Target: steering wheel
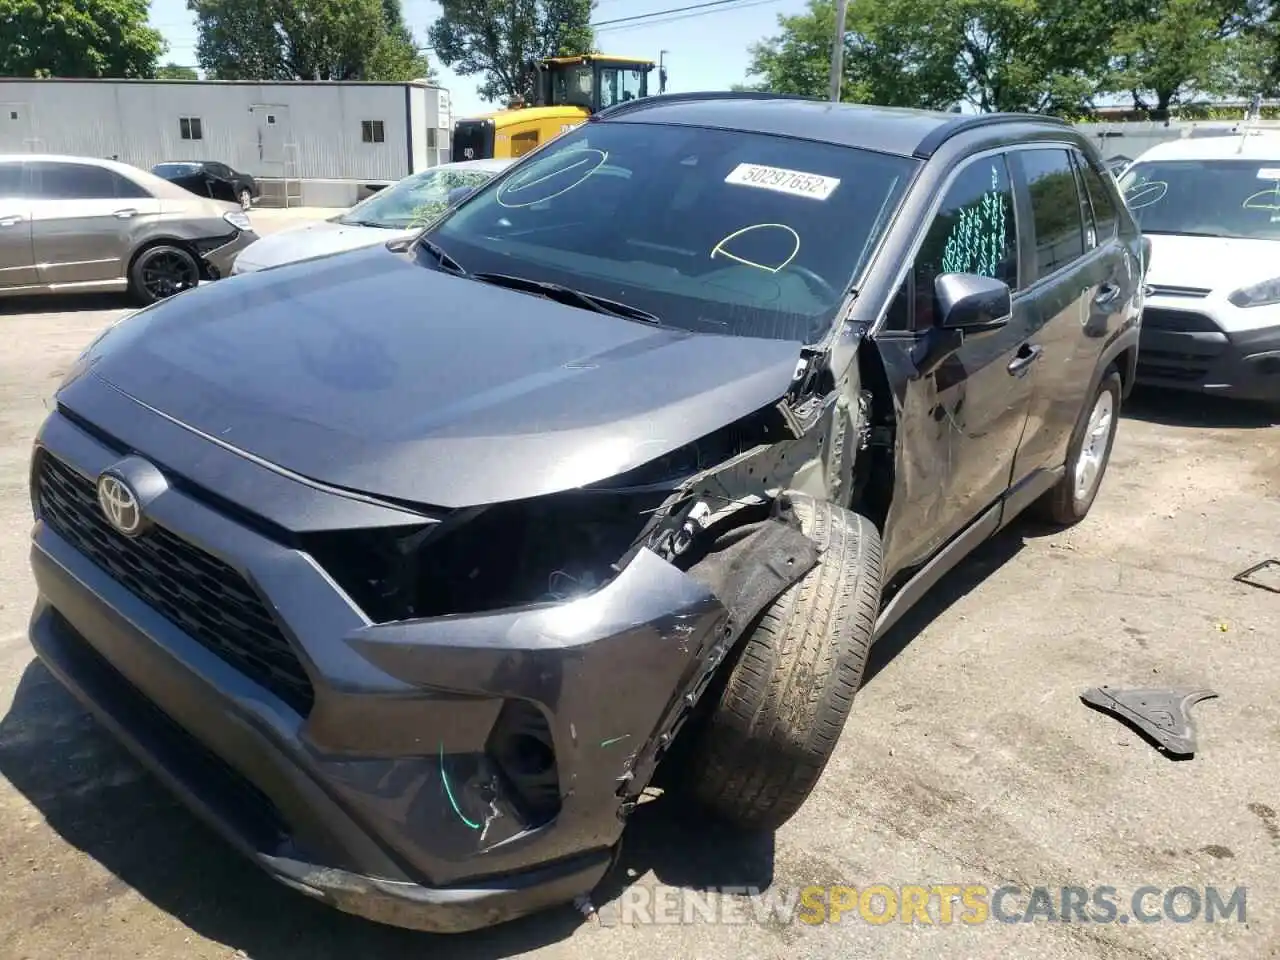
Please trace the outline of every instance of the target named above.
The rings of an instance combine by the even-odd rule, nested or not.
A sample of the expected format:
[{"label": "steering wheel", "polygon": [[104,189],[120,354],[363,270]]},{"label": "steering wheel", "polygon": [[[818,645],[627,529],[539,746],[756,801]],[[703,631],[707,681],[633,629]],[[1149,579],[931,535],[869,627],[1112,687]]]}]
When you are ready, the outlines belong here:
[{"label": "steering wheel", "polygon": [[784,268],[783,273],[793,273],[801,278],[809,289],[820,297],[831,303],[835,303],[840,300],[841,294],[827,281],[821,276],[809,268],[793,264]]}]

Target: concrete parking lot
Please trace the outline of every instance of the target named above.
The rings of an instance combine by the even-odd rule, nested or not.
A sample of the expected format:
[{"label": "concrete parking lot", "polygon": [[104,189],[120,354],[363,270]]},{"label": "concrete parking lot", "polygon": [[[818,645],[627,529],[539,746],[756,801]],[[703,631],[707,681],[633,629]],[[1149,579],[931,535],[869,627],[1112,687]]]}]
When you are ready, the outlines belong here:
[{"label": "concrete parking lot", "polygon": [[[601,894],[595,923],[567,909],[474,935],[443,939],[379,927],[330,911],[259,875],[173,802],[34,662],[23,632],[34,589],[26,564],[30,510],[25,476],[30,444],[58,378],[91,336],[124,310],[117,301],[56,300],[0,307],[0,672],[0,958],[306,958],[430,956],[476,958],[530,955],[548,958],[985,957],[1280,957],[1280,595],[1232,581],[1233,574],[1280,553],[1280,427],[1261,409],[1141,393],[1127,410],[1108,477],[1090,519],[1068,533],[1052,535],[1023,522],[982,549],[882,643],[827,774],[809,804],[775,837],[740,836],[709,828],[668,799],[640,806],[626,838],[618,875]],[[710,925],[699,888],[767,886],[778,895],[812,884],[923,886],[1115,887],[1122,909],[1137,887],[1247,888],[1246,922],[1062,923],[870,923],[851,912],[839,923],[811,925],[745,907]],[[1081,691],[1099,685],[1209,687],[1221,696],[1193,708],[1200,752],[1189,762],[1171,762],[1121,724],[1080,704]],[[687,923],[649,923],[681,918],[681,895],[695,905]]]}]

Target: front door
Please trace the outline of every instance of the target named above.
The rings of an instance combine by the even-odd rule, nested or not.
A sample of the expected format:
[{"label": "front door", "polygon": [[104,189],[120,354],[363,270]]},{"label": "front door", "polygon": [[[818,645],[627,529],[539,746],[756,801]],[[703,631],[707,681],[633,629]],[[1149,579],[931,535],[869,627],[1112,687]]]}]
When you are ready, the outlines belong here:
[{"label": "front door", "polygon": [[925,561],[1002,496],[1014,481],[1015,456],[1025,427],[1035,375],[1035,306],[1019,289],[1019,226],[1006,156],[996,153],[967,161],[951,183],[924,239],[897,304],[904,332],[895,334],[889,322],[878,338],[883,349],[903,355],[919,345],[938,320],[934,282],[943,273],[975,273],[1004,280],[1014,293],[1012,318],[1004,328],[970,337],[934,372],[907,380],[899,423],[911,431],[902,435],[902,470],[887,529],[893,533],[885,547],[887,568],[906,569]]},{"label": "front door", "polygon": [[24,189],[24,171],[21,161],[0,161],[0,289],[33,286],[37,281],[32,239],[30,204]]},{"label": "front door", "polygon": [[64,161],[27,161],[32,189],[32,243],[42,283],[64,285],[95,285],[124,281],[136,234],[158,211],[160,202],[146,195],[140,188],[102,166]]}]

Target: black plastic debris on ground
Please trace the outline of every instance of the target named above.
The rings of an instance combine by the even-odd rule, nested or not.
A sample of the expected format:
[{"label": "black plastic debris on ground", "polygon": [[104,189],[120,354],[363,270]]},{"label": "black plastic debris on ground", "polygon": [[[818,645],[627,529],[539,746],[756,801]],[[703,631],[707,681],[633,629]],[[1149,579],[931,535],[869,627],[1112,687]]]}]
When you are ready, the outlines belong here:
[{"label": "black plastic debris on ground", "polygon": [[1080,696],[1084,703],[1118,718],[1141,734],[1171,758],[1188,759],[1196,753],[1195,732],[1189,711],[1192,706],[1206,699],[1215,698],[1219,695],[1210,689],[1119,689],[1104,685],[1087,691]]},{"label": "black plastic debris on ground", "polygon": [[1272,558],[1255,565],[1237,574],[1232,578],[1234,581],[1274,593],[1280,594],[1280,559]]}]

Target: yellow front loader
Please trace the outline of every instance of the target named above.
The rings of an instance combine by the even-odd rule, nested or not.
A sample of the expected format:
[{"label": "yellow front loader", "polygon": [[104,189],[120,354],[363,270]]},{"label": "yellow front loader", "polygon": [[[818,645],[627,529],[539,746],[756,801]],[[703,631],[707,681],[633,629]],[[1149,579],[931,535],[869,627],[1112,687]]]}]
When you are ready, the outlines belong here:
[{"label": "yellow front loader", "polygon": [[[546,59],[538,63],[535,105],[527,106],[517,103],[505,110],[456,121],[452,135],[451,158],[454,162],[477,159],[517,157],[552,138],[584,122],[593,113],[621,102],[649,96],[649,75],[657,65],[653,61],[601,54]],[[664,70],[660,75],[660,88],[665,89],[666,79]]]}]

